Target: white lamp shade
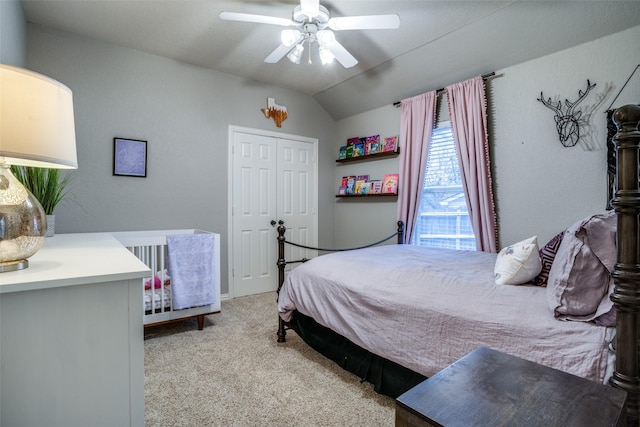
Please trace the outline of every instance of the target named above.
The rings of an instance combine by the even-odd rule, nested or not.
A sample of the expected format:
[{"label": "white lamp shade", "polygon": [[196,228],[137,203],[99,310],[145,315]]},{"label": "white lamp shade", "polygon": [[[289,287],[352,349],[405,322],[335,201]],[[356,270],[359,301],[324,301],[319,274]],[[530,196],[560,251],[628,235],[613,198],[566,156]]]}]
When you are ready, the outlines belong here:
[{"label": "white lamp shade", "polygon": [[281,31],[281,41],[286,47],[291,46],[296,43],[301,39],[302,35],[298,30],[294,29],[286,29]]},{"label": "white lamp shade", "polygon": [[335,58],[334,54],[327,48],[322,46],[320,46],[319,50],[319,54],[322,64],[325,65],[331,63]]},{"label": "white lamp shade", "polygon": [[302,44],[297,44],[289,53],[287,56],[288,58],[292,63],[299,64],[301,60],[302,54],[304,50],[304,48]]},{"label": "white lamp shade", "polygon": [[72,92],[68,87],[50,78],[34,72],[6,65],[0,63],[0,163],[49,168],[72,169],[77,168],[77,159]]},{"label": "white lamp shade", "polygon": [[323,47],[327,47],[334,43],[335,39],[335,37],[334,33],[330,30],[320,30],[322,31],[318,31],[317,35],[316,35],[319,45]]}]

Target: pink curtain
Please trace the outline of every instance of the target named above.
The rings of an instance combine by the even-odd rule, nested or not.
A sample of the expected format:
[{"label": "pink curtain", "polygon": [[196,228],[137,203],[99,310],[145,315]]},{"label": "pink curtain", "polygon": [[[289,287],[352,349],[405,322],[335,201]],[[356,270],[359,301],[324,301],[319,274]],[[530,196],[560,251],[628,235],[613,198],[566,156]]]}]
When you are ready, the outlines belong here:
[{"label": "pink curtain", "polygon": [[424,94],[402,100],[401,105],[401,121],[400,140],[403,145],[400,156],[399,169],[398,202],[398,219],[404,222],[405,226],[404,243],[410,243],[412,238],[420,203],[428,149],[435,121],[437,94],[435,90]]},{"label": "pink curtain", "polygon": [[455,141],[460,163],[465,196],[476,241],[477,250],[493,253],[497,252],[496,218],[492,187],[488,149],[485,90],[483,79],[479,76],[466,81],[448,86],[446,90],[448,106]]}]

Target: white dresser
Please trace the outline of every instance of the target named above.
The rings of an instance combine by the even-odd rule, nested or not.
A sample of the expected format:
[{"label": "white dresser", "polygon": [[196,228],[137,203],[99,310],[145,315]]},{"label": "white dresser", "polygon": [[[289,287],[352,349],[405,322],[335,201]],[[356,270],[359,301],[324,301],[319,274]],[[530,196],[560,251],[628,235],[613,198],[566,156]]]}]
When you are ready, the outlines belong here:
[{"label": "white dresser", "polygon": [[76,426],[144,426],[144,364],[141,278],[149,275],[149,269],[109,233],[84,234],[59,234],[46,240],[42,249],[29,259],[29,269],[0,274],[0,427]]}]

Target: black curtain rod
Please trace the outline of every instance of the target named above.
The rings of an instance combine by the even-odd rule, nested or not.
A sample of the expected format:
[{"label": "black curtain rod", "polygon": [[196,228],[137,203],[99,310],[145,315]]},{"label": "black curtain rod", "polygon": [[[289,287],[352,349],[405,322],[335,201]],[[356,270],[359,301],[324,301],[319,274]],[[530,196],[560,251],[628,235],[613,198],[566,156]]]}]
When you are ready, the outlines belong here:
[{"label": "black curtain rod", "polygon": [[[485,74],[481,76],[484,79],[482,80],[486,80],[491,77],[495,76],[495,72],[490,72],[492,73]],[[435,91],[437,95],[445,91],[445,88],[441,88]],[[397,101],[393,103],[393,106],[398,107],[401,105],[401,101]]]}]

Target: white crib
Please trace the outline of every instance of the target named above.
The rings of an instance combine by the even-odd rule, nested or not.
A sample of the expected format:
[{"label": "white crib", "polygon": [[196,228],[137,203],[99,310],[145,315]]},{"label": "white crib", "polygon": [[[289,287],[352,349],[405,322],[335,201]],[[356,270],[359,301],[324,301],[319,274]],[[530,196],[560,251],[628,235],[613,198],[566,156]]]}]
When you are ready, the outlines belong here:
[{"label": "white crib", "polygon": [[[204,316],[220,312],[220,251],[219,247],[220,241],[218,234],[194,229],[179,229],[175,230],[165,230],[118,232],[110,233],[151,269],[152,276],[144,279],[141,284],[141,289],[143,293],[144,309],[144,325],[149,326],[197,317],[198,329],[202,331],[204,324]],[[200,234],[205,233],[216,235],[216,246],[214,263],[217,274],[214,292],[216,298],[213,304],[178,310],[172,310],[172,296],[170,274],[167,270],[168,266],[167,259],[167,235],[178,234]]]}]

